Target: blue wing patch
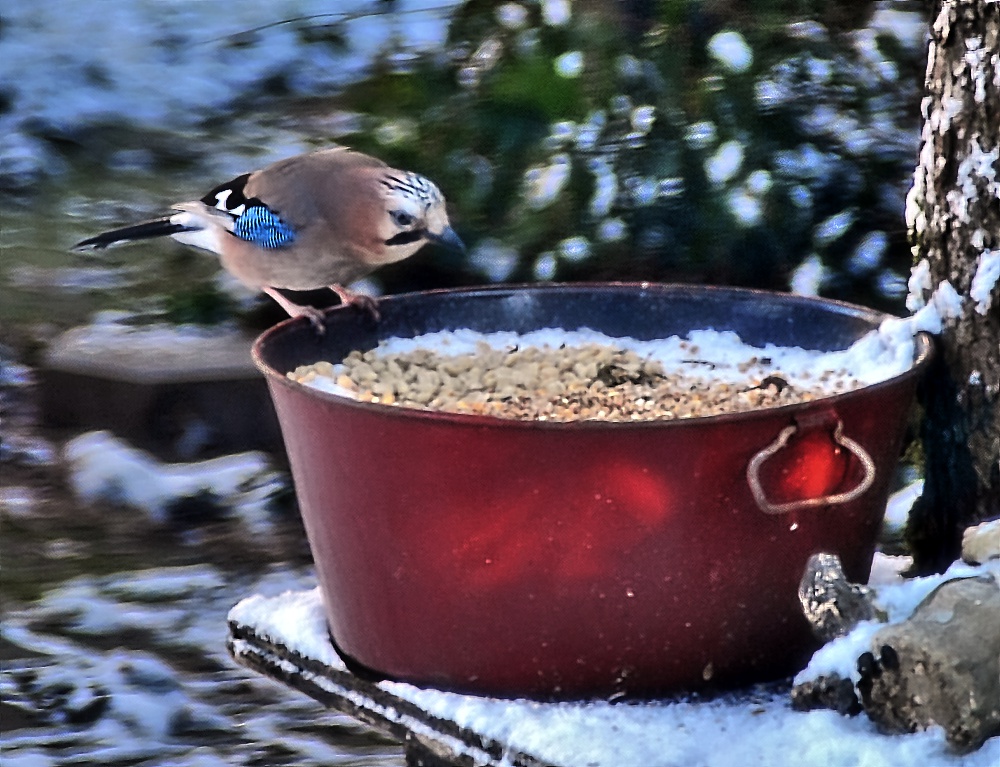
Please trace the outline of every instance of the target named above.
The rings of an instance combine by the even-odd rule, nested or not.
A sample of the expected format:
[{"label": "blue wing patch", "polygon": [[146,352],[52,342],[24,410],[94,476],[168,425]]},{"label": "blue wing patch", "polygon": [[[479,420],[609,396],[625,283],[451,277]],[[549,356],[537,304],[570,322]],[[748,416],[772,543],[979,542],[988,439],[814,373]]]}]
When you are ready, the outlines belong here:
[{"label": "blue wing patch", "polygon": [[266,249],[275,249],[291,244],[295,238],[295,232],[273,212],[265,206],[260,204],[247,206],[243,213],[235,219],[233,233],[238,237]]}]

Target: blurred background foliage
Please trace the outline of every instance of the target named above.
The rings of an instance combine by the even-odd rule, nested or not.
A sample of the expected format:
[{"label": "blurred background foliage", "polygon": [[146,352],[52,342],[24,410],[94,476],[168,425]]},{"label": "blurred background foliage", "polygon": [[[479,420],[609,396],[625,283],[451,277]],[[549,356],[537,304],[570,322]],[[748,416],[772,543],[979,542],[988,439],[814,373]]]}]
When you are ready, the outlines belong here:
[{"label": "blurred background foliage", "polygon": [[548,8],[562,3],[464,2],[452,19],[448,51],[399,66],[387,55],[368,78],[346,89],[338,103],[368,115],[363,131],[347,137],[348,143],[433,176],[447,192],[460,231],[472,247],[467,263],[457,265],[445,254],[404,264],[380,276],[388,290],[487,281],[626,279],[719,283],[820,293],[899,311],[910,261],[902,222],[904,201],[915,159],[923,50],[869,25],[877,6],[873,3],[644,1],[575,3],[566,20]]},{"label": "blurred background foliage", "polygon": [[[297,150],[340,142],[433,177],[448,197],[455,226],[470,248],[466,258],[431,248],[368,279],[367,290],[383,292],[513,281],[648,280],[730,284],[828,295],[901,313],[910,261],[902,213],[916,156],[926,20],[920,3],[799,0],[474,0],[441,6],[439,20],[448,29],[443,47],[415,49],[409,44],[405,2],[375,0],[361,13],[398,14],[400,22],[363,71],[336,87],[302,87],[295,73],[276,71],[259,78],[215,114],[205,114],[197,130],[231,141],[229,152],[252,154],[252,123],[276,125],[301,137]],[[146,189],[132,214],[102,212],[108,224],[153,212],[173,200],[174,189],[149,190],[150,178],[182,175],[188,197],[203,192],[191,181],[213,151],[210,138],[178,145],[152,129],[132,134],[117,123],[43,138],[63,163],[90,175],[122,174],[108,158],[141,151],[154,158],[124,171],[145,178]],[[213,269],[191,267],[176,248],[168,252],[175,265],[160,270],[164,291],[178,293],[160,304],[175,320],[214,319],[238,304],[208,279]],[[355,15],[323,15],[281,20],[299,45],[334,60],[355,44]],[[231,54],[254,44],[254,28],[227,40]],[[82,219],[78,205],[72,235],[90,233]],[[15,190],[30,208],[39,199]]]},{"label": "blurred background foliage", "polygon": [[[565,24],[547,24],[539,5],[481,1],[466,3],[452,22],[450,57],[417,62],[408,71],[386,64],[344,94],[344,104],[369,112],[372,127],[351,142],[398,163],[427,169],[448,191],[461,232],[473,246],[462,277],[471,281],[622,279],[710,282],[787,290],[798,275],[796,288],[898,309],[910,260],[902,227],[904,198],[915,157],[921,63],[893,35],[867,29],[871,3],[778,2],[750,3],[661,2],[577,3]],[[416,263],[398,267],[401,283],[428,286],[457,278],[446,264],[431,284]],[[395,288],[396,274],[382,277]]]}]

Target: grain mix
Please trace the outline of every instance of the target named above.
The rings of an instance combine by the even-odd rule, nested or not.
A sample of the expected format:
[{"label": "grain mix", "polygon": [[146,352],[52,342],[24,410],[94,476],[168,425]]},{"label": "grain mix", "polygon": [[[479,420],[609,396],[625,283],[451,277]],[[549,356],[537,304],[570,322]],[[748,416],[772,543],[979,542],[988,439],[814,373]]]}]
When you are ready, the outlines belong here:
[{"label": "grain mix", "polygon": [[338,364],[324,361],[300,367],[288,374],[291,379],[310,386],[322,378],[334,383],[333,390],[361,401],[453,413],[484,415],[513,419],[562,422],[581,420],[626,421],[687,418],[732,413],[804,402],[861,386],[843,370],[812,376],[807,373],[785,376],[769,356],[750,356],[736,365],[740,380],[712,375],[718,363],[700,358],[699,345],[681,340],[680,345],[687,357],[675,366],[665,367],[661,361],[642,356],[633,350],[600,343],[547,346],[509,346],[501,349],[479,341],[474,352],[453,353],[427,348],[393,351],[383,348],[352,352]]}]

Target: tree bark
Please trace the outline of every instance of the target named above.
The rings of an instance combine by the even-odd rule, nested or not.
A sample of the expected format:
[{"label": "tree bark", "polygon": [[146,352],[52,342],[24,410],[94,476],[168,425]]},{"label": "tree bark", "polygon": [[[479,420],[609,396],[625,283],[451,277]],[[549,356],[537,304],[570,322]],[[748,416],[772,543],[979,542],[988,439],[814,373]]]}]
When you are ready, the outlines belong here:
[{"label": "tree bark", "polygon": [[925,490],[911,514],[908,537],[919,572],[941,570],[958,556],[963,528],[1000,514],[1000,294],[994,276],[1000,254],[1000,33],[1000,3],[986,0],[934,0],[922,112],[923,124],[919,161],[907,204],[907,220],[916,265],[907,307],[919,309],[932,290],[947,280],[962,299],[960,316],[945,322],[937,343],[938,355],[920,394],[924,413],[922,432],[925,460]]}]

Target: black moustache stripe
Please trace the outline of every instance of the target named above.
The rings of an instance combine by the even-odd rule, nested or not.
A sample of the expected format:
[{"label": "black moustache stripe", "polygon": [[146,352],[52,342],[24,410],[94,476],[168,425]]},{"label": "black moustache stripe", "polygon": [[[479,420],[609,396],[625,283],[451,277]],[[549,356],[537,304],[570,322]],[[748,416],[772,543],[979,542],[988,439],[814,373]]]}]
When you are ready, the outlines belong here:
[{"label": "black moustache stripe", "polygon": [[413,230],[400,233],[385,241],[386,246],[394,246],[408,244],[424,239],[425,235],[424,230]]}]

